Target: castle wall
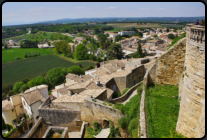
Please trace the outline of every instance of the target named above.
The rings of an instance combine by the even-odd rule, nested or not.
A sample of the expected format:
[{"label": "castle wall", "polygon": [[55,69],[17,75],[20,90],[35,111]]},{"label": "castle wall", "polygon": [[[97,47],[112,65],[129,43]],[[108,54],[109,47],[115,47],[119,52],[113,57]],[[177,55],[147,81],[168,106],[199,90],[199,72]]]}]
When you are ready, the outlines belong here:
[{"label": "castle wall", "polygon": [[185,56],[186,42],[186,38],[183,38],[179,41],[161,56],[157,59],[156,64],[156,76],[155,80],[157,84],[161,84],[178,85],[182,76],[182,74],[184,66]]},{"label": "castle wall", "polygon": [[179,94],[181,98],[180,105],[179,115],[177,124],[176,128],[177,132],[181,133],[187,137],[193,137],[200,138],[204,136],[205,134],[205,39],[205,28],[200,27],[202,28],[195,27],[191,28],[189,24],[186,29],[186,45],[185,64],[184,66],[183,79],[181,79],[179,87]]}]

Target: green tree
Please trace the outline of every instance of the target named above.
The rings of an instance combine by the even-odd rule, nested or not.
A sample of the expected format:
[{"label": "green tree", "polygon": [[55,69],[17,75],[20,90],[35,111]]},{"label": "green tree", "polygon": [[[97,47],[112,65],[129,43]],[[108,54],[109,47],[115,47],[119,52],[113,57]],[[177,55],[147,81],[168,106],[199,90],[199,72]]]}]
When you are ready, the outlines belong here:
[{"label": "green tree", "polygon": [[108,59],[113,59],[114,58],[119,59],[123,58],[123,54],[122,50],[121,45],[116,43],[112,43],[108,48],[106,54]]},{"label": "green tree", "polygon": [[138,58],[142,58],[146,56],[145,55],[142,51],[141,45],[138,41],[138,45],[137,52],[136,51],[134,57]]},{"label": "green tree", "polygon": [[68,68],[68,73],[72,73],[78,75],[84,75],[85,73],[85,71],[79,66],[72,66]]},{"label": "green tree", "polygon": [[96,35],[100,33],[100,30],[97,28],[94,29],[94,34]]},{"label": "green tree", "polygon": [[123,39],[122,38],[119,34],[118,36],[115,37],[115,42],[117,42]]},{"label": "green tree", "polygon": [[27,58],[27,54],[26,52],[24,57]]},{"label": "green tree", "polygon": [[74,54],[74,58],[78,60],[80,60],[84,59],[84,55],[87,54],[87,48],[84,46],[86,45],[80,44],[76,47]]},{"label": "green tree", "polygon": [[157,38],[159,36],[156,34],[152,36],[155,38]]},{"label": "green tree", "polygon": [[48,46],[50,46],[52,44],[49,42],[47,42]]},{"label": "green tree", "polygon": [[87,40],[83,40],[82,43],[82,44],[86,45],[87,44]]},{"label": "green tree", "polygon": [[95,54],[98,49],[97,45],[92,43],[89,43],[88,45],[89,51],[93,53],[93,56]]},{"label": "green tree", "polygon": [[[29,88],[32,87],[37,86],[43,84],[48,84],[48,83],[47,79],[42,76],[38,76],[32,79],[28,82],[27,83],[27,84]],[[27,88],[25,87],[27,86],[23,87],[23,88]]]},{"label": "green tree", "polygon": [[174,38],[173,34],[168,34],[168,38],[170,39],[174,39],[175,37]]},{"label": "green tree", "polygon": [[46,75],[50,83],[54,86],[60,84],[64,82],[65,76],[63,72],[61,67],[56,67],[58,68],[53,68],[53,69],[48,71],[47,75]]},{"label": "green tree", "polygon": [[24,82],[20,81],[21,82],[16,82],[14,85],[13,90],[14,92],[19,93],[21,92],[20,89],[21,86],[24,85]]},{"label": "green tree", "polygon": [[2,129],[6,129],[6,125],[4,120],[2,116]]}]

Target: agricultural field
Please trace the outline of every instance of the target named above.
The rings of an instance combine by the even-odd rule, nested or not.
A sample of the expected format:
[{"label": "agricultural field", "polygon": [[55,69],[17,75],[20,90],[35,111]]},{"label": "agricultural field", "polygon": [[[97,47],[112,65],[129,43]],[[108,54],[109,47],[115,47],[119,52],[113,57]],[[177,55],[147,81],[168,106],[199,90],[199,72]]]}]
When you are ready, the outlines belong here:
[{"label": "agricultural field", "polygon": [[[38,53],[39,51],[40,55],[53,54],[55,53],[52,50],[54,49],[48,49],[32,48],[12,48],[10,49],[2,49],[2,62],[13,61],[14,61],[16,57],[21,57],[19,58],[24,59],[25,53],[29,52],[31,53],[35,53],[37,52]],[[32,58],[28,58],[26,59],[30,59]]]},{"label": "agricultural field", "polygon": [[56,55],[55,55],[49,54],[51,55],[45,55],[31,58],[27,59],[19,60],[15,61],[7,62],[2,63],[2,86],[9,85],[7,84],[11,84],[13,85],[14,83],[19,81],[23,79],[29,78],[33,78],[41,75],[48,72],[49,70],[54,68],[57,67],[67,67],[67,68],[74,65],[78,65],[81,64],[81,65],[85,70],[88,65],[96,66],[95,65],[95,64],[91,62],[87,61],[76,63],[71,62],[63,59]]},{"label": "agricultural field", "polygon": [[169,28],[173,27],[171,28],[178,27],[185,27],[183,25],[171,24],[159,24],[162,26],[166,28],[171,27]]},{"label": "agricultural field", "polygon": [[[53,33],[44,32],[46,33],[44,35],[42,31],[41,33],[31,34],[24,35],[16,37],[6,38],[8,39],[2,39],[2,43],[3,42],[7,40],[11,40],[9,39],[13,40],[17,40],[19,41],[27,39],[33,41],[40,39],[49,39],[53,41],[58,39],[55,38],[61,36],[62,40],[66,35],[62,35],[62,34],[54,36],[54,38],[51,38],[51,34],[53,34]],[[75,38],[74,37],[66,36],[71,39],[71,40]],[[54,34],[57,34],[57,33],[54,32]]]},{"label": "agricultural field", "polygon": [[117,30],[121,29],[125,29],[134,27],[137,28],[164,28],[162,27],[159,25],[157,24],[159,23],[147,23],[146,25],[144,24],[140,25],[142,24],[132,23],[107,23],[108,26],[113,26],[116,30],[119,29]]},{"label": "agricultural field", "polygon": [[107,30],[103,32],[118,32],[122,30],[120,29],[114,29],[112,30]]},{"label": "agricultural field", "polygon": [[6,41],[7,40],[11,40],[9,39],[16,40],[27,39],[31,37],[32,34],[29,34],[25,35],[14,37],[3,39],[2,38],[2,42]]}]

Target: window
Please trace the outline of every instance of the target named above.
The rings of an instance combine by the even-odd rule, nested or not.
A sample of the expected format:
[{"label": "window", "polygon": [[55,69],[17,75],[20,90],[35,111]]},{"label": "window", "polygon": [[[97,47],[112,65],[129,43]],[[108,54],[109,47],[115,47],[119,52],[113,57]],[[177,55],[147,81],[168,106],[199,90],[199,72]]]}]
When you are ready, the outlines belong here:
[{"label": "window", "polygon": [[15,109],[12,109],[12,113],[14,110]]},{"label": "window", "polygon": [[15,118],[12,122],[12,124],[15,124],[16,123],[16,119]]},{"label": "window", "polygon": [[22,104],[20,107],[21,108],[23,108]]}]

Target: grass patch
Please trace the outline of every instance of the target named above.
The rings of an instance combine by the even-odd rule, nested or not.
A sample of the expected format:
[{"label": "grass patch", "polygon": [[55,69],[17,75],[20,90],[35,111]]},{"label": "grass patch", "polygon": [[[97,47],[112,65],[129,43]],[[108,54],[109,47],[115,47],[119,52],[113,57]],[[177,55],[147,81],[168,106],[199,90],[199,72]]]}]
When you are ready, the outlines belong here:
[{"label": "grass patch", "polygon": [[54,50],[51,48],[47,49],[33,48],[12,48],[10,49],[6,49],[2,50],[2,62],[13,61],[14,61],[16,57],[19,57],[21,59],[26,59],[24,58],[25,54],[26,53],[28,52],[33,53],[40,52],[40,55],[53,54],[55,53],[51,50]]},{"label": "grass patch", "polygon": [[23,79],[29,78],[30,79],[48,72],[49,70],[54,68],[57,67],[65,67],[67,68],[74,65],[81,65],[85,70],[88,65],[96,66],[94,65],[96,64],[87,61],[76,63],[70,62],[59,57],[55,55],[42,55],[44,56],[30,58],[28,59],[21,60],[9,62],[2,63],[2,86],[6,85],[11,84],[13,85],[14,83],[19,81]]},{"label": "grass patch", "polygon": [[[145,99],[147,111],[147,116],[148,132],[149,138],[160,138],[167,137],[171,134],[171,130],[174,134],[178,117],[179,109],[180,103],[179,105],[178,96],[178,88],[177,86],[167,85],[155,85],[153,86],[148,86],[146,90],[146,97]],[[176,134],[174,135],[180,137],[180,135]],[[175,95],[175,98],[170,97]]]},{"label": "grass patch", "polygon": [[99,132],[95,132],[93,128],[88,126],[89,127],[86,127],[85,135],[84,138],[96,138],[92,135],[97,135],[98,133]]},{"label": "grass patch", "polygon": [[137,87],[138,94],[131,98],[130,101],[125,104],[125,105],[118,103],[115,104],[115,108],[116,108],[122,111],[122,113],[126,115],[126,116],[119,119],[118,122],[121,128],[128,128],[128,130],[132,138],[137,138],[138,136],[138,127],[140,123],[139,121],[140,115],[140,107],[141,97],[142,89],[143,85],[141,83],[141,85]]}]

